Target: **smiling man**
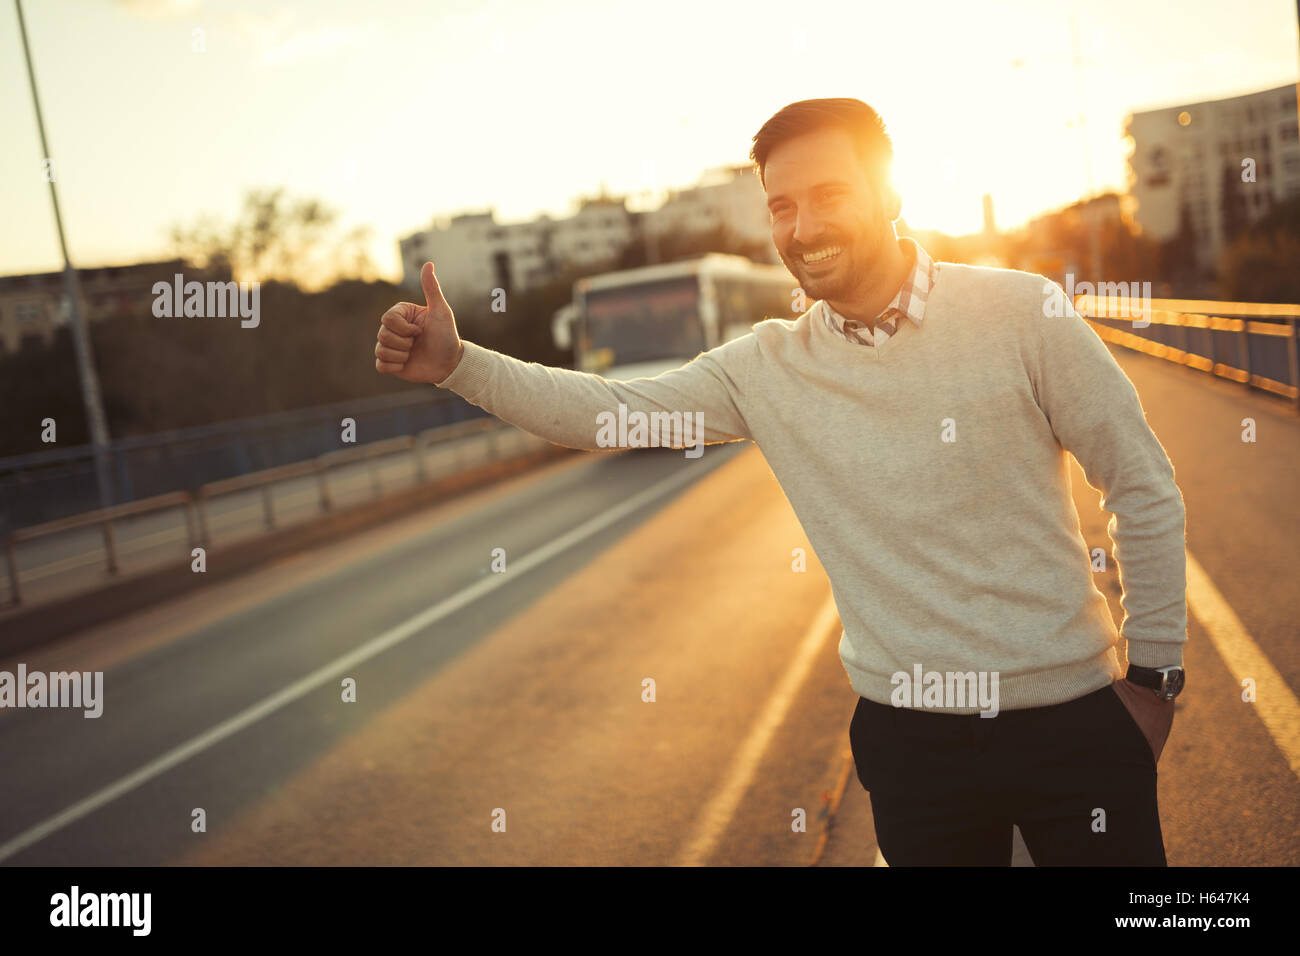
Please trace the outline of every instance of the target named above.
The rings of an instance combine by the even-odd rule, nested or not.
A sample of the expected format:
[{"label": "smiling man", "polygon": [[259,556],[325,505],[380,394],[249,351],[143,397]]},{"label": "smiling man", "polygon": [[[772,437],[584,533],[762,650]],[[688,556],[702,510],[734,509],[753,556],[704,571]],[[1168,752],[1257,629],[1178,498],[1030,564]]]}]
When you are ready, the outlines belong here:
[{"label": "smiling man", "polygon": [[[397,304],[381,318],[375,357],[377,371],[448,389],[527,431],[568,447],[597,450],[597,418],[614,410],[701,414],[706,443],[753,439],[766,458],[826,569],[843,626],[839,653],[858,700],[849,735],[860,781],[871,794],[878,845],[890,865],[1009,865],[1015,824],[1038,865],[1166,865],[1157,804],[1157,761],[1171,728],[1186,638],[1185,510],[1169,459],[1148,425],[1135,389],[1099,338],[1055,286],[1039,275],[933,261],[919,245],[894,233],[902,203],[890,184],[892,145],[876,112],[856,99],[798,101],[780,110],[755,134],[751,156],[768,197],[774,246],[813,304],[796,319],[770,319],[671,372],[626,382],[520,361],[461,340],[430,263],[422,271],[426,305]],[[1067,453],[1073,453],[1108,510],[1126,617],[1118,632],[1097,585],[1071,493]],[[963,682],[997,690],[992,708],[962,694]],[[905,688],[913,674],[948,675],[946,685]],[[1130,665],[1123,673],[1116,648],[1123,639]]]}]

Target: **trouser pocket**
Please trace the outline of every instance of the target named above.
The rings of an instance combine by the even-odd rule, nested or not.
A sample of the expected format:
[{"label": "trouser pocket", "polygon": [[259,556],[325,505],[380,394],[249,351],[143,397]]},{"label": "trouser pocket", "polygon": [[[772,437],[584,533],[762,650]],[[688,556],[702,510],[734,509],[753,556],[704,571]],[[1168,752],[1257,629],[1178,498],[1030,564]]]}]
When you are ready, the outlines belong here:
[{"label": "trouser pocket", "polygon": [[1109,703],[1114,720],[1118,722],[1120,738],[1127,740],[1130,749],[1137,748],[1150,766],[1155,769],[1157,761],[1145,734],[1112,683],[1101,691]]},{"label": "trouser pocket", "polygon": [[894,708],[860,697],[849,727],[850,745],[859,781],[869,793],[877,779],[886,747],[894,733]]}]

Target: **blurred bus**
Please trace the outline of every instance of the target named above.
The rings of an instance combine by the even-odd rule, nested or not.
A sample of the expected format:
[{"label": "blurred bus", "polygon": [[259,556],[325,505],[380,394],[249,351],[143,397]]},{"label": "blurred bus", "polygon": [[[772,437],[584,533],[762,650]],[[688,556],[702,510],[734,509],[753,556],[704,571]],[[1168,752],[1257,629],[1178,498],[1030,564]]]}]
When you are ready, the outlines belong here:
[{"label": "blurred bus", "polygon": [[652,376],[687,363],[698,354],[750,331],[755,323],[766,318],[793,318],[797,283],[783,266],[758,264],[740,256],[712,253],[696,259],[623,270],[585,278],[575,281],[573,302],[556,313],[551,327],[557,348],[574,348],[575,368],[617,380]]}]

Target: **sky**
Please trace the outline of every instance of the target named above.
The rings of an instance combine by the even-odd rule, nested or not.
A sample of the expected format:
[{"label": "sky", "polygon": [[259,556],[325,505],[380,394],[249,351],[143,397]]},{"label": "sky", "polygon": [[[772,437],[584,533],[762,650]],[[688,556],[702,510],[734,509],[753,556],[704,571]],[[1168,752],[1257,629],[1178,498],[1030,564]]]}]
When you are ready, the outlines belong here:
[{"label": "sky", "polygon": [[[82,267],[169,257],[171,226],[233,218],[247,190],[283,186],[294,197],[317,198],[339,211],[343,225],[372,228],[371,254],[385,276],[400,277],[397,239],[444,215],[493,208],[499,222],[570,214],[578,198],[609,189],[643,209],[718,166],[745,162],[753,134],[781,105],[811,97],[852,96],[876,107],[895,142],[895,175],[909,225],[966,234],[981,226],[981,195],[992,193],[999,227],[1012,226],[1091,192],[1125,186],[1124,116],[1131,111],[1229,96],[1298,81],[1300,41],[1294,0],[1021,0],[873,2],[670,0],[364,0],[205,2],[201,0],[24,0],[24,11],[72,260]],[[62,266],[14,6],[0,3],[0,210],[0,275],[55,270]]]}]

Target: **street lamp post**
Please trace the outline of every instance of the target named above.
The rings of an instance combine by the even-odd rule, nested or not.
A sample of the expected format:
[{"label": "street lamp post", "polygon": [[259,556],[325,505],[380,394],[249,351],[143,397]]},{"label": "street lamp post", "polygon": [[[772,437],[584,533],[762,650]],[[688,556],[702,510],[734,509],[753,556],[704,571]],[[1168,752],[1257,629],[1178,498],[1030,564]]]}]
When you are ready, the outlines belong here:
[{"label": "street lamp post", "polygon": [[[57,195],[55,167],[47,166],[46,176],[49,186],[64,265],[64,287],[80,383],[94,457],[97,486],[101,507],[113,504],[107,456],[109,439],[99,382],[95,369],[91,342],[81,309],[81,300],[78,276],[70,261]],[[43,154],[47,161],[51,158],[41,111],[32,61],[26,33],[21,0],[15,0],[19,26],[27,67]]]}]

